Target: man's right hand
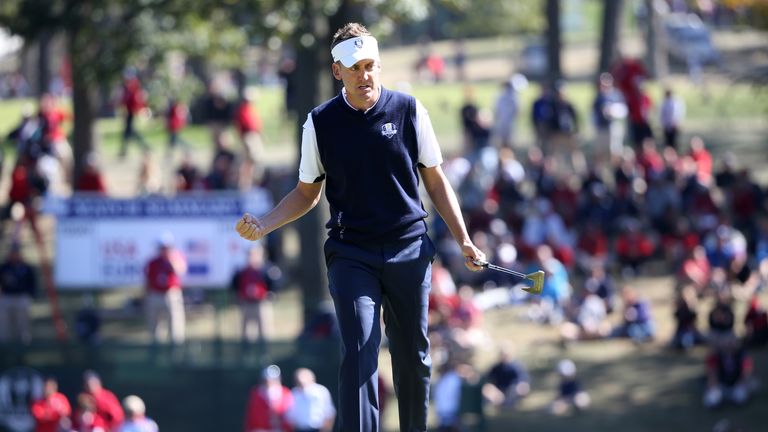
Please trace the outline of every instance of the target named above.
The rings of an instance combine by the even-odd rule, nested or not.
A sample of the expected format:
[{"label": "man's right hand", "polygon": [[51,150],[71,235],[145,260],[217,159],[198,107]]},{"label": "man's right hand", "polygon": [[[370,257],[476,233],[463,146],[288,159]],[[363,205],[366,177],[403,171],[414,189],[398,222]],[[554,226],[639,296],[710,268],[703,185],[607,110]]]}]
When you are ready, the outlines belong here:
[{"label": "man's right hand", "polygon": [[239,235],[245,239],[255,241],[261,239],[265,234],[260,221],[255,217],[247,213],[237,222],[237,223],[235,228]]}]

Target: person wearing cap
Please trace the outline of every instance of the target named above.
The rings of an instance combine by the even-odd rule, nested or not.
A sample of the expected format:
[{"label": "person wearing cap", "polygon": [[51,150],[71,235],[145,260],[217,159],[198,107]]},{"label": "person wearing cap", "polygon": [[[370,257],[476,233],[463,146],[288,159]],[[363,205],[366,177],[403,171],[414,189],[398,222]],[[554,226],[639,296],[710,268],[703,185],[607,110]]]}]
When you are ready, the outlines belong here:
[{"label": "person wearing cap", "polygon": [[158,241],[158,253],[145,265],[145,295],[144,304],[148,327],[153,342],[159,341],[159,325],[161,320],[168,322],[169,333],[171,341],[175,344],[183,344],[185,337],[185,327],[186,323],[181,278],[186,272],[186,261],[184,257],[174,246],[174,237],[169,233],[164,233]]},{"label": "person wearing cap", "polygon": [[262,371],[262,382],[251,389],[246,409],[244,432],[291,432],[292,428],[287,419],[287,413],[293,405],[293,396],[291,390],[282,384],[280,368],[276,365],[270,365]]},{"label": "person wearing cap", "polygon": [[146,409],[144,401],[139,397],[135,395],[129,395],[123,399],[123,407],[127,418],[117,430],[117,432],[158,432],[159,428],[156,422],[150,418],[146,417]]},{"label": "person wearing cap", "polygon": [[0,342],[20,341],[25,344],[30,343],[32,338],[30,315],[30,307],[37,293],[37,279],[35,269],[23,259],[19,243],[13,243],[10,247],[6,260],[0,266]]},{"label": "person wearing cap", "polygon": [[481,270],[472,260],[485,260],[485,255],[473,243],[466,229],[457,199],[440,166],[443,160],[427,111],[414,97],[382,87],[380,75],[382,67],[376,40],[362,24],[348,23],[335,32],[331,46],[333,77],[343,82],[343,91],[310,112],[304,125],[298,184],[275,208],[258,218],[245,213],[235,227],[242,237],[254,241],[307,213],[320,201],[324,182],[331,215],[327,227],[329,237],[324,246],[330,292],[333,297],[342,340],[342,358],[339,389],[339,431],[375,431],[379,429],[378,356],[381,339],[380,312],[383,306],[399,408],[401,430],[426,431],[431,369],[427,331],[427,314],[431,267],[436,248],[427,234],[426,212],[420,199],[419,185],[422,181],[436,209],[450,230],[470,270]]},{"label": "person wearing cap", "polygon": [[119,400],[113,392],[105,388],[98,373],[92,370],[86,370],[83,375],[83,391],[78,397],[80,408],[75,416],[74,422],[76,426],[80,426],[83,421],[82,411],[86,411],[91,414],[84,417],[92,417],[96,419],[96,424],[103,424],[106,432],[115,431],[122,423],[125,418],[125,414]]}]

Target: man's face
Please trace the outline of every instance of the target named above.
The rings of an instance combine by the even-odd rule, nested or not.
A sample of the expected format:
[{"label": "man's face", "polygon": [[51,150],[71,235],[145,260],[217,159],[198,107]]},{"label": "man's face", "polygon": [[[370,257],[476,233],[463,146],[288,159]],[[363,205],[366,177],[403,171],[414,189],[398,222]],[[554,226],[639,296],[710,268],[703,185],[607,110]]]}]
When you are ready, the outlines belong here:
[{"label": "man's face", "polygon": [[339,62],[332,64],[332,69],[334,77],[338,80],[342,81],[347,93],[348,99],[351,105],[358,109],[369,109],[378,99],[381,91],[380,78],[381,65],[378,61],[370,59],[364,59],[359,61],[350,68],[345,67]]}]

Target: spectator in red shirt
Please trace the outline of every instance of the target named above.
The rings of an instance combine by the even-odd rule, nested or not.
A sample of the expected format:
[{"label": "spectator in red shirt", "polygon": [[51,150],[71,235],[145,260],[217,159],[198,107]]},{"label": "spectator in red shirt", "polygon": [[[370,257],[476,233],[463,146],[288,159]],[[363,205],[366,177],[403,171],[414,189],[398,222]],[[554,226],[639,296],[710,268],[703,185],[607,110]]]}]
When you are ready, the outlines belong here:
[{"label": "spectator in red shirt", "polygon": [[263,126],[259,113],[254,103],[255,99],[255,91],[252,89],[248,89],[236,108],[234,118],[235,126],[238,131],[245,155],[245,160],[241,167],[240,178],[241,184],[248,189],[252,184],[254,179],[261,179],[263,175],[263,163],[261,163],[263,148],[262,132]]},{"label": "spectator in red shirt", "polygon": [[78,397],[78,407],[73,417],[73,423],[72,432],[110,432],[106,421],[98,414],[94,397],[89,394],[81,393]]},{"label": "spectator in red shirt", "polygon": [[698,136],[693,136],[690,141],[690,150],[689,154],[696,164],[696,171],[700,182],[704,184],[708,184],[712,178],[712,172],[713,162],[711,153],[706,148],[703,139]]},{"label": "spectator in red shirt", "polygon": [[692,249],[689,253],[680,266],[677,276],[679,286],[692,285],[695,289],[698,295],[702,295],[709,286],[711,277],[711,268],[707,257],[705,248],[699,245]]},{"label": "spectator in red shirt", "polygon": [[146,106],[146,95],[137,76],[132,75],[126,78],[123,85],[123,92],[121,102],[125,112],[124,129],[121,143],[121,147],[119,155],[122,159],[127,153],[127,146],[129,139],[138,140],[144,152],[148,150],[148,144],[142,135],[136,131],[134,122],[136,117]]},{"label": "spectator in red shirt", "polygon": [[[122,424],[125,416],[120,402],[113,392],[103,387],[102,382],[99,376],[96,372],[89,370],[84,373],[84,391],[78,399],[79,403],[82,396],[89,396],[92,398],[95,410],[95,416],[103,421],[106,432],[113,431]],[[90,431],[91,429],[85,429]]]},{"label": "spectator in red shirt", "polygon": [[61,165],[66,181],[70,181],[73,159],[73,154],[71,146],[67,139],[66,133],[63,126],[64,122],[71,120],[72,116],[69,112],[63,110],[57,106],[56,99],[50,94],[46,93],[41,96],[39,107],[39,117],[42,123],[43,132],[42,141],[44,149],[51,152]]},{"label": "spectator in red shirt", "polygon": [[186,272],[187,267],[185,258],[174,246],[174,239],[172,234],[164,233],[158,241],[158,253],[147,264],[145,268],[146,283],[145,308],[149,330],[153,342],[160,341],[159,333],[160,321],[168,321],[169,332],[171,341],[175,344],[183,344],[185,337],[185,313],[181,279]]},{"label": "spectator in red shirt", "polygon": [[172,152],[180,143],[185,148],[189,148],[188,144],[180,135],[181,130],[186,126],[189,113],[187,106],[184,103],[172,97],[169,101],[168,107],[165,114],[166,118],[166,130],[168,134],[168,153]]},{"label": "spectator in red shirt", "polygon": [[275,365],[270,365],[262,373],[263,382],[251,390],[248,402],[246,407],[244,432],[291,432],[291,428],[286,419],[286,413],[293,402],[292,392],[281,383],[281,372],[279,367]]},{"label": "spectator in red shirt", "polygon": [[44,383],[44,393],[43,398],[34,401],[31,406],[31,413],[35,420],[35,427],[34,432],[58,432],[62,430],[69,430],[71,423],[71,407],[67,397],[58,391],[58,381],[53,377],[47,377]]},{"label": "spectator in red shirt", "polygon": [[642,265],[651,258],[654,252],[654,245],[650,238],[641,228],[639,221],[631,221],[626,224],[626,229],[620,233],[616,241],[616,253],[618,261],[622,268],[623,273],[630,276],[639,274]]},{"label": "spectator in red shirt", "polygon": [[91,154],[86,158],[86,162],[82,173],[75,185],[75,190],[81,192],[91,192],[106,195],[107,193],[105,180],[98,165],[98,159],[95,154]]},{"label": "spectator in red shirt", "polygon": [[[235,273],[232,282],[231,287],[236,293],[241,312],[241,335],[243,341],[254,342],[258,341],[263,342],[271,338],[272,332],[272,298],[275,288],[275,283],[280,271],[277,267],[265,261],[264,249],[261,244],[256,243],[248,252],[247,265]],[[257,332],[252,331],[255,324]]]}]

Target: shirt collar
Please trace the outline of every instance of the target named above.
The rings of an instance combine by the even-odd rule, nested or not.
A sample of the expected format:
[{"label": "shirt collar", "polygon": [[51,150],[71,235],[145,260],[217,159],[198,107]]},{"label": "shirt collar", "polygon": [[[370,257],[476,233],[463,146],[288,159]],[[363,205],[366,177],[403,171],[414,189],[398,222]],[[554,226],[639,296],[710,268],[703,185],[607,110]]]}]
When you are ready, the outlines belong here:
[{"label": "shirt collar", "polygon": [[[342,87],[342,92],[343,99],[348,106],[353,109],[357,111],[359,111],[360,110],[351,105],[349,101],[347,96],[347,92],[345,87]],[[375,107],[378,102],[381,98],[383,88],[381,86],[380,89],[379,96],[372,106],[364,111],[363,112],[364,114],[368,112]]]}]

